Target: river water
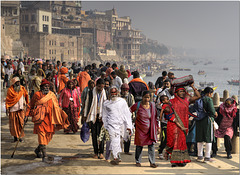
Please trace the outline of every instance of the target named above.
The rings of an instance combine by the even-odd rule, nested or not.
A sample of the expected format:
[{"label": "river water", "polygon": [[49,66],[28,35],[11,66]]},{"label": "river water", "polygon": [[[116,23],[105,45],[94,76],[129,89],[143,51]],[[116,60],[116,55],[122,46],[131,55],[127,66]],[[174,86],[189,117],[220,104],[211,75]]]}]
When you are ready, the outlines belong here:
[{"label": "river water", "polygon": [[[229,96],[235,95],[239,95],[239,86],[231,85],[229,85],[227,81],[233,79],[239,79],[239,60],[237,59],[230,59],[222,60],[216,59],[206,60],[208,59],[195,60],[187,58],[176,59],[172,60],[172,62],[176,67],[181,68],[188,68],[192,70],[190,71],[172,71],[175,75],[175,77],[180,77],[188,75],[193,75],[196,87],[198,87],[200,81],[201,82],[214,82],[214,87],[218,86],[216,87],[218,88],[214,91],[219,93],[221,98],[225,89],[229,91]],[[150,77],[145,77],[144,79],[147,83],[151,81],[155,84],[156,81],[159,76],[161,76],[161,72],[157,73],[155,73],[154,76]],[[202,70],[205,71],[205,75],[198,75],[198,70]],[[198,62],[198,64],[194,65],[192,61]],[[209,61],[213,62],[210,64],[204,65]],[[223,70],[223,68],[228,68],[228,70]]]}]

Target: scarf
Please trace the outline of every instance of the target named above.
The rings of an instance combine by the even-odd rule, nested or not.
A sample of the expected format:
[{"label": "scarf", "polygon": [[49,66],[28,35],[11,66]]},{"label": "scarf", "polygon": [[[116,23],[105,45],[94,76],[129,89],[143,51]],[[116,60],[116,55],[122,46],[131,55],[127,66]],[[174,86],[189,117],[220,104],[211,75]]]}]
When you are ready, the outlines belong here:
[{"label": "scarf", "polygon": [[233,104],[232,104],[229,106],[228,106],[224,103],[221,104],[220,107],[219,111],[221,115],[225,117],[232,118],[236,117],[237,109],[236,101],[234,100]]},{"label": "scarf", "polygon": [[6,109],[8,109],[10,107],[14,106],[20,99],[24,94],[24,96],[28,105],[29,102],[28,93],[24,87],[20,85],[20,90],[21,91],[17,92],[14,90],[14,86],[13,85],[8,89],[6,99]]},{"label": "scarf", "polygon": [[[96,121],[97,112],[98,100],[96,87],[94,87],[93,92],[93,98],[90,110],[87,117],[87,122],[93,121],[91,122],[95,123]],[[102,118],[102,108],[103,102],[107,99],[106,96],[105,90],[103,89],[100,95],[99,104],[99,118]]]},{"label": "scarf", "polygon": [[139,78],[135,78],[133,79],[128,83],[136,82],[140,82],[146,85],[148,91],[149,89],[148,85],[141,79]]},{"label": "scarf", "polygon": [[52,123],[50,123],[55,125],[55,130],[59,130],[65,128],[67,128],[69,125],[68,116],[59,106],[58,101],[55,95],[52,91],[49,91],[49,93],[34,104],[36,105],[34,106],[46,103],[50,100],[52,100],[53,104],[52,117],[51,122],[52,120]]}]

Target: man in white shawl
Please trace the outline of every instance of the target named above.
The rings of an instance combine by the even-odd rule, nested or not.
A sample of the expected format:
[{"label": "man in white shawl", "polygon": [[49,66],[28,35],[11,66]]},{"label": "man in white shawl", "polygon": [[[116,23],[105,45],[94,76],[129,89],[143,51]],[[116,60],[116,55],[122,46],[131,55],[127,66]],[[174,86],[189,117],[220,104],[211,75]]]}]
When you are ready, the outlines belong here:
[{"label": "man in white shawl", "polygon": [[105,101],[103,105],[103,111],[102,118],[104,126],[108,131],[110,136],[110,146],[109,150],[111,150],[113,155],[114,161],[113,159],[110,163],[114,165],[118,165],[120,160],[119,159],[119,155],[121,151],[122,153],[121,144],[121,137],[126,138],[126,131],[127,129],[130,136],[132,132],[132,122],[131,115],[132,115],[130,111],[126,101],[122,98],[117,96],[118,92],[117,87],[114,86],[110,88],[110,100]]},{"label": "man in white shawl", "polygon": [[92,97],[92,101],[90,109],[88,115],[87,113],[87,118],[86,122],[88,122],[91,129],[92,137],[92,142],[94,150],[94,154],[93,158],[97,158],[102,159],[105,157],[103,155],[104,151],[104,143],[102,140],[99,145],[98,142],[97,138],[99,137],[102,125],[103,125],[102,118],[102,109],[103,103],[107,98],[106,99],[106,94],[104,89],[104,85],[105,83],[103,79],[98,79],[96,83],[96,87],[93,88]]}]

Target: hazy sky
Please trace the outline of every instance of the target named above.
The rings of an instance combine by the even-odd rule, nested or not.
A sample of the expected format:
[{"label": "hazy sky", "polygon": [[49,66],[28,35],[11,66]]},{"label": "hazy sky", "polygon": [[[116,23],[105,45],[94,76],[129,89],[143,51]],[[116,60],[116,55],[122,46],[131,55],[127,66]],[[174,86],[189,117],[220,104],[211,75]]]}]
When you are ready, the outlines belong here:
[{"label": "hazy sky", "polygon": [[177,1],[173,2],[169,1],[153,1],[149,2],[145,1],[123,1],[119,2],[113,1],[82,1],[82,9],[85,10],[96,9],[100,11],[103,11],[111,9],[115,7],[119,16],[129,16],[132,20],[132,27],[142,30],[145,35],[149,38],[158,40],[159,42],[167,45],[181,47],[198,49],[198,53],[203,56],[207,53],[213,56],[225,58],[239,58],[239,1],[231,2],[224,1],[214,2],[199,2],[189,1],[181,2]]}]

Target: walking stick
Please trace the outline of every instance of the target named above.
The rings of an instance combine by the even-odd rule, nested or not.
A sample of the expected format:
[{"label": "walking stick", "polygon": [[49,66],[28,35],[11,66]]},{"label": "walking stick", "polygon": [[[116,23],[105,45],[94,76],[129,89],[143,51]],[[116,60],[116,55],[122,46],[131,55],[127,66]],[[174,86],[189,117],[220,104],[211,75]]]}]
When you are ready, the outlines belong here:
[{"label": "walking stick", "polygon": [[16,144],[13,152],[11,156],[12,159],[13,157],[19,142],[22,134],[24,130],[24,128],[27,122],[27,119],[26,122],[24,120],[24,124],[22,129],[18,140]]}]

